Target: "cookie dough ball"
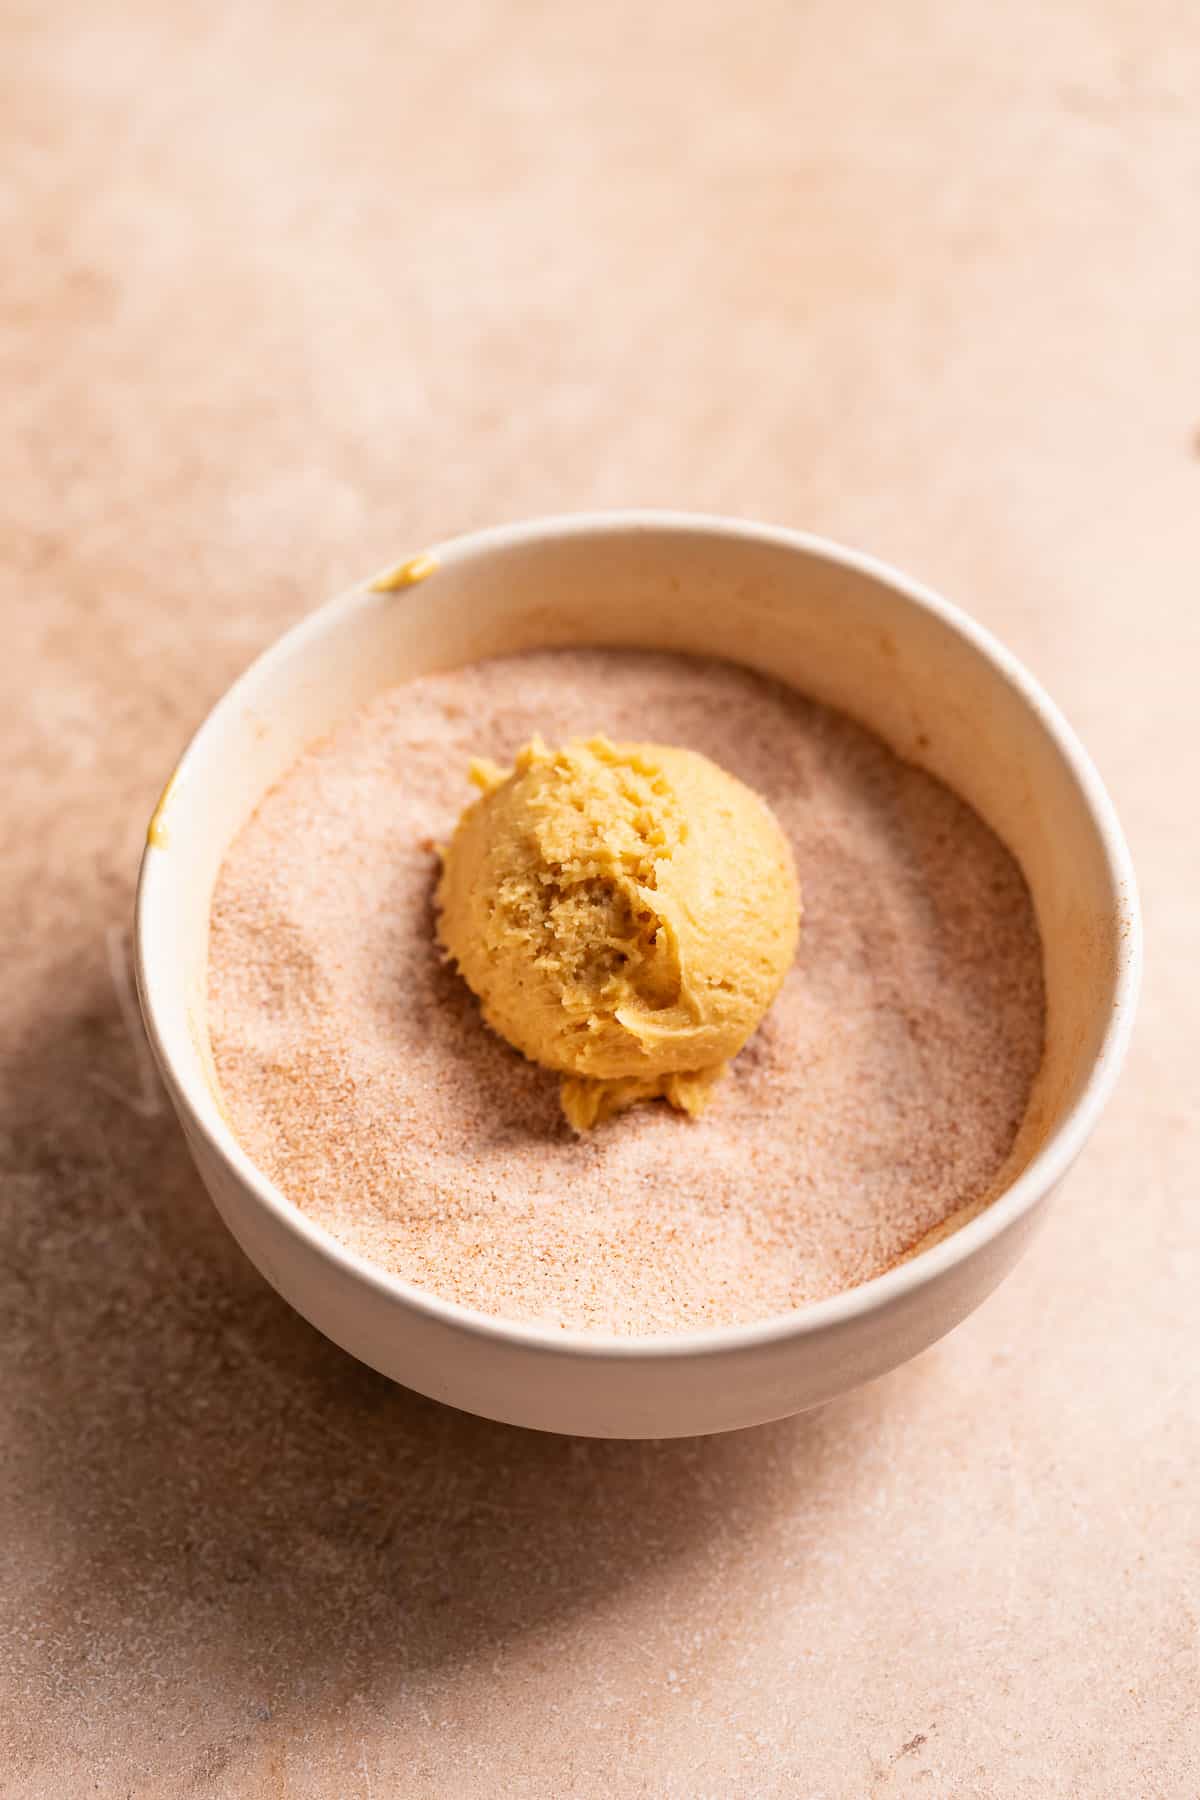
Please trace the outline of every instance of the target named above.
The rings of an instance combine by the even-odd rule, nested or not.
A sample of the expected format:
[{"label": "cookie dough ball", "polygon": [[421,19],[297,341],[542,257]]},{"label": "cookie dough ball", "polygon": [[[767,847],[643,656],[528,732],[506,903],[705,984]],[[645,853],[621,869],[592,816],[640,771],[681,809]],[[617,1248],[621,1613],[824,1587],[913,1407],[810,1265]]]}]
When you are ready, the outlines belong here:
[{"label": "cookie dough ball", "polygon": [[662,1096],[683,1112],[700,1113],[723,1066],[742,1048],[776,995],[794,956],[799,928],[799,894],[790,848],[768,806],[746,786],[697,752],[652,744],[616,744],[597,737],[552,751],[537,739],[520,752],[511,771],[473,764],[481,795],[464,813],[446,850],[437,898],[440,941],[480,1001],[486,1022],[528,1058],[562,1075],[562,1108],[581,1131],[637,1101]]}]

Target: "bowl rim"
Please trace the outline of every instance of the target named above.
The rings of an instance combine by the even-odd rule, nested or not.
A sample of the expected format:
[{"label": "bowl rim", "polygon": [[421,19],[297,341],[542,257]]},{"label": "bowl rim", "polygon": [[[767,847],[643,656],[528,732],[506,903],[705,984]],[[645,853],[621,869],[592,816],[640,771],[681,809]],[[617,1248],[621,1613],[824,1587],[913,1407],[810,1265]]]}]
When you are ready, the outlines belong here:
[{"label": "bowl rim", "polygon": [[[547,515],[470,532],[428,547],[439,565],[466,562],[527,543],[637,533],[704,535],[778,547],[866,576],[939,619],[975,649],[1038,717],[1076,784],[1096,828],[1123,923],[1108,1024],[1086,1081],[1074,1104],[1020,1174],[977,1214],[933,1245],[854,1288],[763,1320],[630,1336],[489,1315],[422,1288],[356,1253],[309,1217],[252,1162],[221,1115],[197,1061],[194,1072],[178,1068],[160,1025],[150,940],[162,893],[161,859],[149,842],[142,853],[134,911],[135,974],[145,1026],[168,1091],[190,1127],[262,1208],[311,1249],[392,1302],[467,1337],[589,1361],[687,1358],[744,1352],[842,1327],[904,1299],[972,1257],[1018,1222],[1060,1181],[1090,1135],[1115,1085],[1131,1037],[1141,980],[1143,936],[1137,886],[1128,846],[1103,782],[1074,730],[1039,682],[988,629],[929,587],[881,559],[813,533],[729,516],[664,509],[632,509]],[[371,574],[308,613],[263,650],[219,697],[186,745],[170,780],[173,813],[187,801],[186,770],[224,729],[225,719],[277,658],[328,632],[371,594]]]}]

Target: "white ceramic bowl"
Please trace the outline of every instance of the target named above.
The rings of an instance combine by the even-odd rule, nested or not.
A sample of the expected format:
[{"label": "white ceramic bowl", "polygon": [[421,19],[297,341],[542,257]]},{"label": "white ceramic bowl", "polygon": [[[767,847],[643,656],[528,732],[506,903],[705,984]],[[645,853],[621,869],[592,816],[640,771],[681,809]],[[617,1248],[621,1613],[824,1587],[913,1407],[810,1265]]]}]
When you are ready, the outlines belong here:
[{"label": "white ceramic bowl", "polygon": [[[293,1306],[346,1350],[405,1385],[466,1410],[528,1427],[601,1436],[656,1437],[725,1431],[806,1409],[894,1367],[950,1330],[999,1283],[1029,1242],[1046,1200],[1082,1147],[1114,1083],[1131,1028],[1142,952],[1136,896],[1126,843],[1092,764],[1049,698],[1009,654],[965,615],[887,566],[796,532],[663,512],[555,518],[471,535],[434,548],[438,568],[423,582],[386,594],[362,585],[312,615],[261,657],[216,706],[179,763],[143,861],[137,901],[137,978],[150,1039],[200,1172],[221,1214],[250,1259]],[[770,1321],[638,1340],[562,1331],[485,1316],[416,1288],[357,1257],[310,1220],[254,1166],[228,1129],[216,1096],[205,1022],[208,913],[217,869],[238,827],[303,747],[384,687],[432,670],[523,648],[577,643],[644,646],[717,654],[768,672],[865,722],[899,753],[953,785],[1019,857],[1033,893],[1044,946],[1048,1015],[1045,1061],[999,1197],[903,1264],[859,1288]]]}]

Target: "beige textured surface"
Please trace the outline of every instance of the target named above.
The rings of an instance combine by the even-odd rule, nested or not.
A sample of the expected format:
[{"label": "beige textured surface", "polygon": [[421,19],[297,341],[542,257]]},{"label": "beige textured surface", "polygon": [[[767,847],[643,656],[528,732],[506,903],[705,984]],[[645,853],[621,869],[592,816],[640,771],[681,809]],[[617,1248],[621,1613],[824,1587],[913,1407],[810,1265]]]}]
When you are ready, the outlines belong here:
[{"label": "beige textured surface", "polygon": [[[0,74],[5,167],[0,485],[5,974],[0,1505],[0,1784],[7,1795],[462,1796],[1193,1796],[1200,1790],[1196,1131],[1194,730],[1200,537],[1200,24],[1190,0],[775,6],[550,7],[96,5],[6,8]],[[978,1316],[914,1365],[819,1415],[718,1441],[626,1446],[540,1439],[440,1411],[354,1366],[290,1314],[238,1257],[200,1191],[121,1013],[131,884],[146,815],[182,736],[252,650],[342,580],[457,527],[539,510],[625,501],[721,508],[806,524],[882,551],[962,597],[1043,674],[1096,751],[1126,820],[1144,881],[1151,956],[1141,1027],[1120,1094],[1028,1262]]]}]

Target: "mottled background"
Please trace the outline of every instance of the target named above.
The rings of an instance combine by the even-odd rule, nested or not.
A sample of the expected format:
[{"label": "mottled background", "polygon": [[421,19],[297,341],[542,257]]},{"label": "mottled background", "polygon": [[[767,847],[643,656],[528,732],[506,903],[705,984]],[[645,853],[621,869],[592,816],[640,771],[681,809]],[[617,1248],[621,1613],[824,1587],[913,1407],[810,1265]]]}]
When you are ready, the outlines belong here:
[{"label": "mottled background", "polygon": [[[3,1192],[0,1210],[0,1791],[7,1796],[540,1797],[1193,1796],[1200,1791],[1195,946],[1200,418],[1200,19],[1192,0],[893,0],[893,4],[361,4],[12,0],[0,18],[0,395]],[[444,1411],[359,1368],[288,1312],[228,1241],[192,1173],[129,1016],[128,914],[145,817],[186,733],[252,652],[340,583],[447,532],[531,512],[627,502],[721,509],[817,528],[896,559],[966,602],[1044,676],[1096,753],[1128,825],[1144,886],[1151,961],[1139,1033],[1122,1089],[1028,1261],[974,1319],[913,1365],[816,1415],[715,1441],[622,1445],[539,1438]]]}]

